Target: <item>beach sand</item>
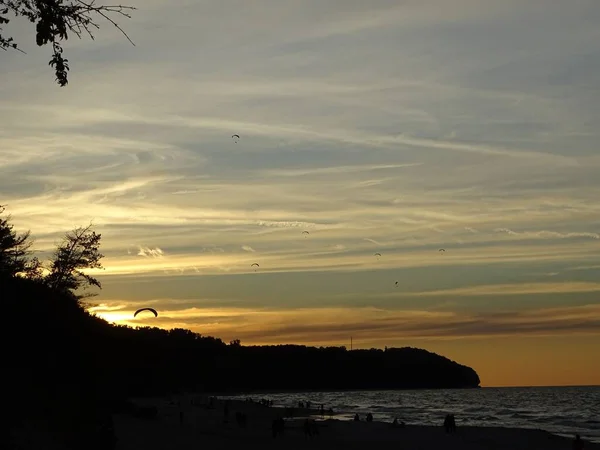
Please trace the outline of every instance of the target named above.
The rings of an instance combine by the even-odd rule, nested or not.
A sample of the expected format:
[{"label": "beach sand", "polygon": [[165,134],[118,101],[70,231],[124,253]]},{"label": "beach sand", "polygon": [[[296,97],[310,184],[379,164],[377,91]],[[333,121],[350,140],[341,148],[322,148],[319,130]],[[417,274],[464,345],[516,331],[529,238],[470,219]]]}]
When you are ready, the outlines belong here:
[{"label": "beach sand", "polygon": [[[239,401],[230,401],[229,423],[224,423],[224,401],[216,401],[214,409],[190,405],[190,397],[181,397],[170,404],[164,399],[135,400],[137,404],[156,405],[160,413],[156,419],[138,419],[125,414],[114,415],[115,430],[118,440],[116,450],[142,449],[147,450],[210,449],[330,449],[337,448],[370,450],[374,449],[415,450],[473,450],[478,449],[501,450],[571,450],[572,439],[556,436],[544,431],[536,430],[460,426],[455,434],[446,434],[443,427],[408,425],[404,428],[393,428],[390,423],[341,421],[332,419],[318,420],[319,434],[311,439],[304,436],[303,418],[311,414],[320,419],[318,410],[295,410],[295,419],[286,419],[285,434],[273,438],[272,433],[272,420],[284,415],[284,409]],[[237,411],[246,413],[248,418],[247,427],[239,427],[234,417]],[[600,450],[600,444],[585,443],[585,449]],[[180,411],[183,411],[183,425],[180,421]]]}]

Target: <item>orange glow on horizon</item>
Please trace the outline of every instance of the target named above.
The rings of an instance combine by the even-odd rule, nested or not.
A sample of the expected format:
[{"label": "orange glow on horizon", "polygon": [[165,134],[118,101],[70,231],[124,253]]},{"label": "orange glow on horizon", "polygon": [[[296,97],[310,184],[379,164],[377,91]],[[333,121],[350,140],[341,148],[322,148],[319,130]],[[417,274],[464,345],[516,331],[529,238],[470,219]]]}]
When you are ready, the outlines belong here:
[{"label": "orange glow on horizon", "polygon": [[[475,369],[480,377],[481,387],[539,386],[600,385],[600,362],[588,355],[597,354],[600,349],[600,335],[526,336],[498,336],[430,337],[408,336],[404,339],[393,333],[363,340],[357,332],[352,343],[354,348],[376,348],[412,346],[434,352]],[[350,334],[346,337],[320,335],[317,339],[299,336],[295,339],[279,341],[271,337],[266,338],[254,337],[244,338],[244,331],[253,328],[251,322],[255,319],[258,330],[263,325],[265,337],[271,335],[267,327],[274,327],[269,317],[277,318],[277,322],[281,323],[288,319],[306,321],[314,311],[250,312],[255,318],[247,323],[223,325],[218,318],[237,316],[242,320],[246,320],[248,311],[222,308],[198,310],[196,316],[204,316],[209,320],[205,325],[190,326],[186,324],[185,314],[174,314],[167,312],[169,323],[165,323],[166,318],[159,313],[159,317],[133,318],[133,311],[95,311],[97,315],[111,322],[134,327],[141,326],[156,326],[162,328],[187,328],[202,334],[221,338],[225,342],[239,337],[245,345],[268,345],[292,343],[302,345],[345,346],[349,348]]]}]

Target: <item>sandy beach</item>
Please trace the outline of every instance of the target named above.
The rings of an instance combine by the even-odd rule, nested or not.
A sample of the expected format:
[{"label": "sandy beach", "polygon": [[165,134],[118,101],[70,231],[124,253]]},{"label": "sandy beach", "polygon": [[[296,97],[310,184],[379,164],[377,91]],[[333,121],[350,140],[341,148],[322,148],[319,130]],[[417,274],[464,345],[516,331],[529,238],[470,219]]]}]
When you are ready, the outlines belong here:
[{"label": "sandy beach", "polygon": [[[455,434],[446,434],[441,422],[439,427],[407,425],[403,428],[394,428],[390,423],[361,421],[352,422],[329,419],[326,413],[322,420],[318,410],[295,409],[294,418],[285,420],[285,432],[274,438],[272,432],[272,421],[285,415],[284,408],[268,407],[255,402],[230,401],[228,422],[224,422],[224,401],[218,399],[212,408],[207,407],[205,398],[196,398],[196,404],[192,405],[192,396],[182,396],[177,398],[135,400],[136,404],[158,407],[158,416],[154,419],[140,419],[127,414],[118,414],[113,417],[118,450],[140,449],[151,450],[166,450],[208,448],[212,449],[329,448],[364,449],[374,444],[380,449],[392,449],[437,450],[441,449],[472,450],[478,449],[537,450],[572,449],[572,440],[538,430],[460,426]],[[310,438],[304,434],[304,417],[313,416],[317,422],[319,434]],[[246,413],[247,423],[244,428],[236,422],[236,412]],[[600,449],[600,444],[585,443],[585,449]]]}]

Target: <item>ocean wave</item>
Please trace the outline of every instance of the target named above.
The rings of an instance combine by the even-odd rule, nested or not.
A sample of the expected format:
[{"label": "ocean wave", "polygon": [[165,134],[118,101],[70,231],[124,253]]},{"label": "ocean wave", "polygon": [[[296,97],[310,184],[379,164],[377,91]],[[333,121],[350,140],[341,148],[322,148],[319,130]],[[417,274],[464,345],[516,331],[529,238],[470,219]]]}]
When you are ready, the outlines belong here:
[{"label": "ocean wave", "polygon": [[600,443],[600,412],[600,387],[560,387],[558,388],[485,388],[473,390],[378,391],[331,392],[283,394],[271,394],[267,396],[277,403],[293,407],[300,401],[310,401],[314,404],[325,404],[327,408],[332,407],[340,418],[351,419],[355,412],[364,413],[370,410],[378,420],[393,420],[396,416],[409,424],[442,425],[445,414],[454,413],[458,423],[473,426],[495,426],[544,429],[554,434],[572,436],[579,433],[584,439]]}]

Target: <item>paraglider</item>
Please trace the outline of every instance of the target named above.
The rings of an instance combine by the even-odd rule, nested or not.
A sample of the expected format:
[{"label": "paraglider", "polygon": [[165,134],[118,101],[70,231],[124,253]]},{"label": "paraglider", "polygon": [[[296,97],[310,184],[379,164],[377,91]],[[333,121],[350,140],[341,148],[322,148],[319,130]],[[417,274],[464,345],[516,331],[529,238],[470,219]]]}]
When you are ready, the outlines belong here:
[{"label": "paraglider", "polygon": [[233,134],[232,137],[233,140],[234,138],[234,142],[237,143],[240,137],[238,134]]},{"label": "paraglider", "polygon": [[311,234],[307,231],[303,231],[302,233],[306,239],[307,235]]},{"label": "paraglider", "polygon": [[139,313],[143,311],[149,311],[153,313],[156,318],[158,315],[157,311],[155,309],[151,308],[140,308],[142,309],[138,309],[134,314],[134,319],[138,314]]},{"label": "paraglider", "polygon": [[[254,263],[250,265],[252,266],[250,267],[254,267],[258,268],[260,267],[258,263]],[[256,272],[256,269],[255,270]]]},{"label": "paraglider", "polygon": [[379,259],[381,256],[381,254],[379,253],[375,253],[374,256],[375,256]]},{"label": "paraglider", "polygon": [[445,249],[441,248],[440,247],[439,252],[445,252]]},{"label": "paraglider", "polygon": [[398,281],[396,281],[395,284],[396,288],[398,285]]}]

